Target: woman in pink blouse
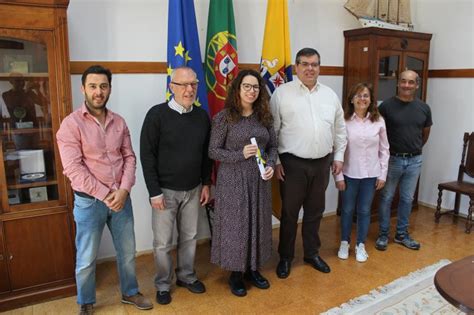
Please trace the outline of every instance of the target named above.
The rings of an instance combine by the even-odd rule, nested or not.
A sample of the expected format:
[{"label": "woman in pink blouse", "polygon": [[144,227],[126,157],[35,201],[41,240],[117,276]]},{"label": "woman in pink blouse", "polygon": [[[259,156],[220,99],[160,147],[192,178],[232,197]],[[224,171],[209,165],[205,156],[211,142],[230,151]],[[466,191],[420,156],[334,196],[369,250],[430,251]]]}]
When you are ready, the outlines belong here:
[{"label": "woman in pink blouse", "polygon": [[350,240],[353,214],[355,209],[357,210],[357,239],[355,248],[356,260],[364,263],[368,257],[365,246],[370,220],[370,210],[375,190],[380,190],[384,186],[387,174],[389,155],[389,144],[387,138],[385,123],[378,111],[371,87],[365,83],[360,83],[353,86],[344,105],[344,109],[348,139],[348,144],[346,149],[343,170],[342,174],[337,175],[335,179],[337,189],[342,190],[341,235],[341,243],[338,253],[339,259],[347,259],[349,255]]}]

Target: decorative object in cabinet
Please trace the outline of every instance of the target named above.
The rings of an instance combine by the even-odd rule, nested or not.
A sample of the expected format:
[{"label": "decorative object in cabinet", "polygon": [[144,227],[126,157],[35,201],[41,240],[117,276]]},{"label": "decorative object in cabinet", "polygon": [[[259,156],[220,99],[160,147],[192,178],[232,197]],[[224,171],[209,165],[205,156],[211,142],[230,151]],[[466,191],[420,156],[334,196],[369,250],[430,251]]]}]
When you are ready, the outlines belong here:
[{"label": "decorative object in cabinet", "polygon": [[68,0],[5,0],[0,2],[0,209],[0,311],[6,310],[42,300],[75,294],[74,267],[74,225],[72,217],[72,194],[62,170],[55,135],[61,121],[71,110],[71,102],[67,24],[67,11]]}]

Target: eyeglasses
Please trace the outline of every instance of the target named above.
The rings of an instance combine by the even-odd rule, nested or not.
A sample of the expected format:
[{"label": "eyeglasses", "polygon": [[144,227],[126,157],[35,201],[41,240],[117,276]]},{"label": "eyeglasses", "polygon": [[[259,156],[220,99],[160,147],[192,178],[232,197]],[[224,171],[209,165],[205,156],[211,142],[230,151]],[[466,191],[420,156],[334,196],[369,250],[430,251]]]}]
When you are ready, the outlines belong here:
[{"label": "eyeglasses", "polygon": [[358,94],[354,95],[354,98],[363,99],[369,99],[370,97],[370,95],[368,94]]},{"label": "eyeglasses", "polygon": [[320,66],[320,63],[318,62],[313,63],[303,62],[299,62],[300,65],[304,68],[310,68],[308,67],[316,68]]},{"label": "eyeglasses", "polygon": [[246,83],[242,83],[241,85],[244,91],[248,91],[247,92],[251,90],[252,89],[256,92],[258,92],[260,90],[260,86],[258,85],[254,85]]},{"label": "eyeglasses", "polygon": [[182,83],[171,81],[171,83],[181,87],[187,88],[189,85],[192,89],[196,89],[197,88],[198,82]]}]

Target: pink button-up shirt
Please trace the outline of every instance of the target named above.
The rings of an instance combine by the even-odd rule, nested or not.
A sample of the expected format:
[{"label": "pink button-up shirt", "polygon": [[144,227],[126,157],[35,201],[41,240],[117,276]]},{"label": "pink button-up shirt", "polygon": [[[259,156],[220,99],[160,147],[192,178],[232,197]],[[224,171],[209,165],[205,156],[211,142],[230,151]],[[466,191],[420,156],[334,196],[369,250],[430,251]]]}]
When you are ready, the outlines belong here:
[{"label": "pink button-up shirt", "polygon": [[342,173],[336,176],[334,180],[339,181],[344,179],[343,174],[349,177],[358,179],[365,178],[376,177],[381,180],[385,181],[387,176],[388,164],[390,155],[385,123],[381,116],[378,121],[372,122],[369,113],[363,120],[355,114],[350,119],[346,121],[346,126],[348,137],[348,143],[346,148],[343,169]]},{"label": "pink button-up shirt", "polygon": [[130,132],[123,118],[109,110],[107,112],[104,127],[100,124],[98,120],[88,112],[85,103],[82,107],[73,112],[64,119],[56,135],[59,150],[65,175],[70,179],[73,190],[83,192],[102,200],[106,197],[109,192],[122,188],[130,192],[135,182],[136,158],[131,143]]}]

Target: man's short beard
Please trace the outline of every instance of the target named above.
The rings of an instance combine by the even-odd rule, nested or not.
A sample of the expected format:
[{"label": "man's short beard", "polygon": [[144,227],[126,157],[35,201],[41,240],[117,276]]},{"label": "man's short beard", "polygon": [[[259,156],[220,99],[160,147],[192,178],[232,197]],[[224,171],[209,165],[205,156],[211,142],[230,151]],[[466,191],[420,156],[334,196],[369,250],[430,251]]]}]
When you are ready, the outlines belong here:
[{"label": "man's short beard", "polygon": [[85,102],[87,107],[93,110],[102,109],[106,108],[106,105],[108,102],[109,97],[107,97],[104,101],[103,105],[99,107],[92,106],[90,102],[89,103],[89,99],[93,100],[91,99],[93,98],[89,98],[86,94],[85,98]]}]

